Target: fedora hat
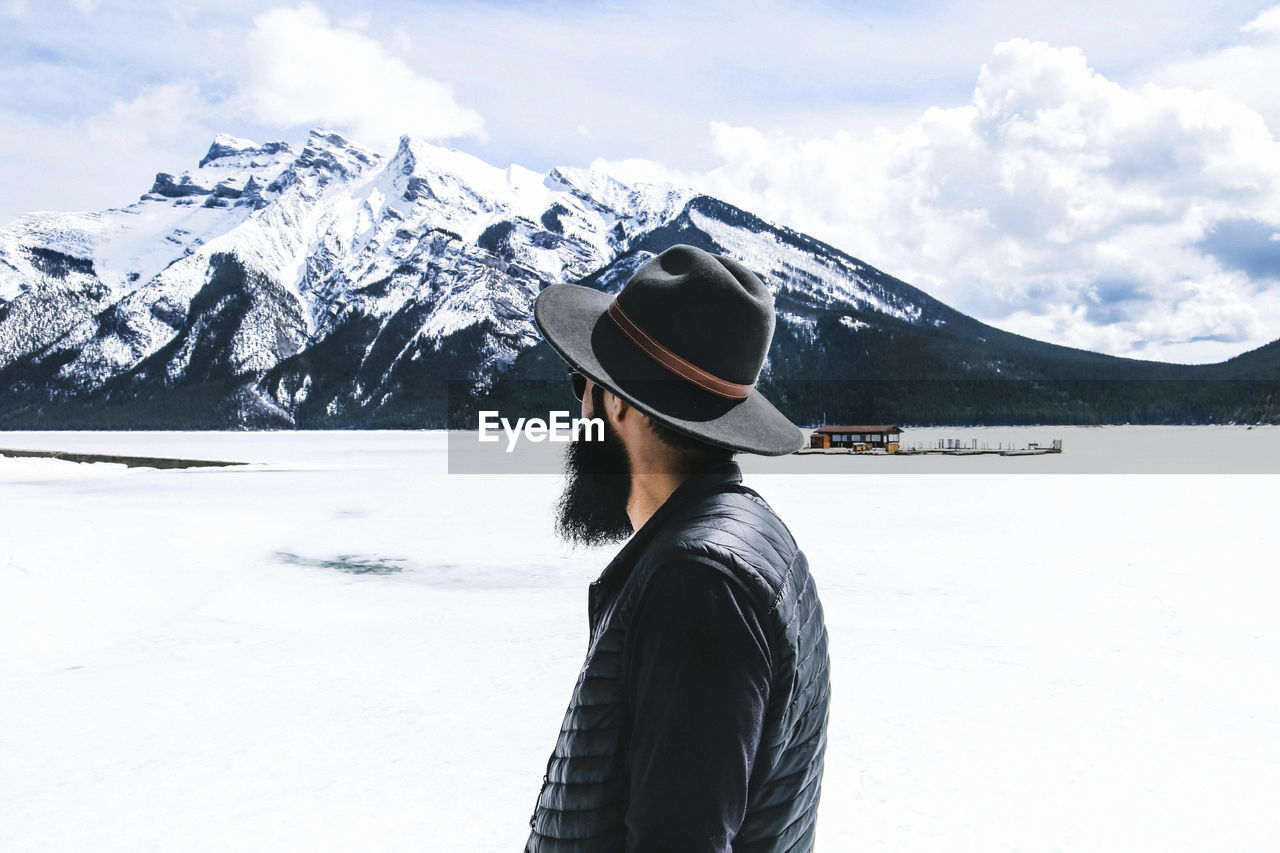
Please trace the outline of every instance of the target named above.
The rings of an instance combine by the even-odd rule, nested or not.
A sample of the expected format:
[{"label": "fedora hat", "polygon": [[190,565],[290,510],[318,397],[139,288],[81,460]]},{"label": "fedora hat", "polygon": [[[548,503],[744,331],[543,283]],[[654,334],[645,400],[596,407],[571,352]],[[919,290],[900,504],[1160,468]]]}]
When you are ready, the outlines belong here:
[{"label": "fedora hat", "polygon": [[735,260],[688,245],[674,245],[640,266],[616,296],[571,283],[548,286],[534,301],[534,322],[553,349],[574,368],[665,426],[710,444],[740,451],[773,456],[791,453],[803,446],[804,434],[768,401],[755,387],[773,336],[775,316],[772,294],[757,276]]}]

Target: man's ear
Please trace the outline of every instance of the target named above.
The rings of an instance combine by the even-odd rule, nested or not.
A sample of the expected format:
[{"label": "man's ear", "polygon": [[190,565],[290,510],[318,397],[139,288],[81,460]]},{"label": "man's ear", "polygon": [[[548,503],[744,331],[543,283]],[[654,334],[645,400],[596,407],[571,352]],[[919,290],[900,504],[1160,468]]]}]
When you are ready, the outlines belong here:
[{"label": "man's ear", "polygon": [[611,391],[603,389],[603,400],[608,418],[613,424],[620,424],[624,418],[642,416],[640,412],[631,407],[628,403],[615,395]]}]

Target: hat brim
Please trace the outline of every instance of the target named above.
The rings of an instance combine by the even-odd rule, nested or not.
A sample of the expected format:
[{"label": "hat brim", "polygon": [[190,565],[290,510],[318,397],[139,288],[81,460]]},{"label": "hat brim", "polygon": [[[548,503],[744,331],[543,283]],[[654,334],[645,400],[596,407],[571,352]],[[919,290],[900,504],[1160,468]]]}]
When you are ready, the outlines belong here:
[{"label": "hat brim", "polygon": [[534,302],[534,321],[552,348],[576,369],[654,419],[675,430],[714,445],[745,452],[769,456],[788,455],[804,446],[804,434],[755,388],[746,399],[729,400],[710,393],[665,370],[625,337],[605,314],[614,296],[581,285],[562,284],[546,287]]}]

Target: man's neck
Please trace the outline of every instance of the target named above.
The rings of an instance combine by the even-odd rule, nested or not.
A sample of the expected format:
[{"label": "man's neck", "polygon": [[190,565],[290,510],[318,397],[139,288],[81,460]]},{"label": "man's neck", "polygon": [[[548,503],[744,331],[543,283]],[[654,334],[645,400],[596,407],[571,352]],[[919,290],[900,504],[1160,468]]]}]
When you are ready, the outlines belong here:
[{"label": "man's neck", "polygon": [[692,474],[673,470],[632,475],[630,493],[626,508],[633,530],[638,531],[667,500],[671,495]]}]

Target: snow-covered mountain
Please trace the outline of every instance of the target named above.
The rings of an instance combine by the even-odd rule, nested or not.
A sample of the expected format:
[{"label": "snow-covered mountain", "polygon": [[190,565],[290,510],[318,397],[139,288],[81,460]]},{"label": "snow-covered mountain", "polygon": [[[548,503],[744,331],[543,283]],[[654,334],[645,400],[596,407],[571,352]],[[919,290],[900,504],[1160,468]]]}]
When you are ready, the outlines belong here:
[{"label": "snow-covered mountain", "polygon": [[[404,137],[394,154],[385,157],[330,131],[314,130],[300,152],[284,142],[256,143],[220,134],[197,167],[178,176],[162,173],[136,203],[100,213],[28,214],[0,230],[0,425],[189,426],[439,426],[459,405],[449,400],[444,380],[455,380],[471,400],[560,372],[531,323],[531,300],[546,285],[574,281],[614,291],[640,263],[676,241],[739,257],[775,290],[780,320],[765,382],[895,375],[1041,375],[1046,364],[1085,364],[1127,371],[1174,368],[1054,347],[992,329],[834,248],[715,199],[668,185],[626,184],[587,169],[557,168],[543,175],[517,166],[499,169],[465,153]],[[800,419],[807,419],[818,404],[799,389],[780,389]]]}]

